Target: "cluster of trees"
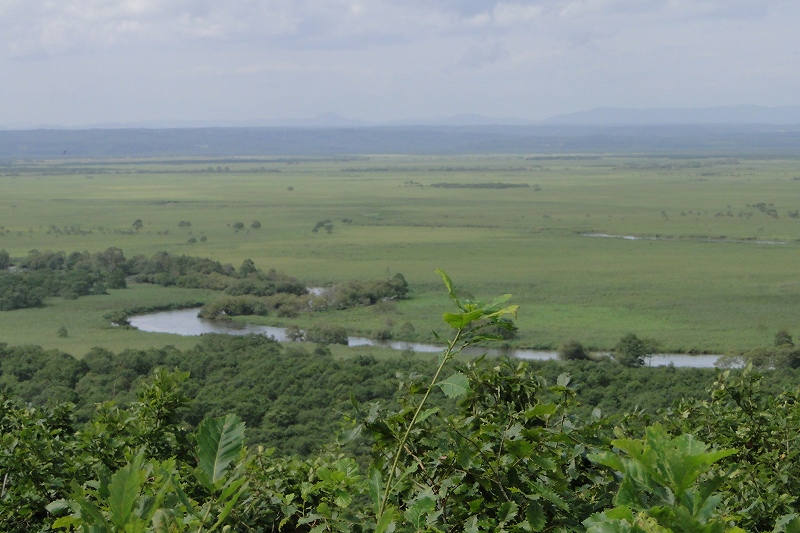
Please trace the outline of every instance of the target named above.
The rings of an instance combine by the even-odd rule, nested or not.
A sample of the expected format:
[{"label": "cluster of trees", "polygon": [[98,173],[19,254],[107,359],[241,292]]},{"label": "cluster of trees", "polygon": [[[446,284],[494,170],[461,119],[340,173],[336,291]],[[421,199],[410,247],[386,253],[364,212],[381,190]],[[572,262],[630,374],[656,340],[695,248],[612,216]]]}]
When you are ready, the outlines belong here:
[{"label": "cluster of trees", "polygon": [[[0,251],[0,310],[10,310],[44,305],[44,299],[51,296],[71,298],[91,294],[105,294],[107,289],[126,288],[126,277],[132,277],[136,282],[188,288],[203,288],[222,291],[223,295],[203,307],[200,315],[207,318],[243,315],[265,315],[275,311],[280,316],[297,316],[300,312],[343,309],[408,297],[409,285],[401,273],[384,280],[339,282],[317,295],[309,295],[306,286],[295,278],[271,269],[265,272],[257,267],[251,259],[245,259],[239,268],[210,259],[159,252],[150,257],[138,255],[128,259],[119,248],[112,247],[100,253],[76,252],[71,253],[33,250],[15,266],[5,250]],[[330,332],[310,332],[310,338],[328,339]],[[113,317],[116,323],[125,324],[125,312],[116,312]],[[325,344],[341,342],[337,336],[337,340],[322,340]],[[11,265],[17,267],[14,272],[8,269]]]},{"label": "cluster of trees", "polygon": [[[788,332],[782,330],[776,333],[773,346],[756,348],[742,353],[724,355],[719,358],[718,366],[725,367],[733,367],[750,365],[758,369],[793,369],[800,368],[800,347],[796,347],[792,337]],[[619,340],[610,355],[611,359],[626,367],[636,367],[643,366],[647,359],[659,351],[659,343],[655,339],[641,338],[632,333],[628,333]],[[609,359],[604,355],[594,355],[578,341],[568,341],[562,345],[559,351],[559,359],[566,361],[601,361]]]},{"label": "cluster of trees", "polygon": [[[628,333],[619,339],[610,355],[613,360],[625,367],[639,367],[645,365],[646,359],[659,352],[659,343],[655,339],[641,338],[633,333]],[[566,361],[584,361],[588,360],[601,361],[608,359],[605,355],[594,355],[579,342],[573,340],[563,344],[559,351],[559,359]]]},{"label": "cluster of trees", "polygon": [[[232,316],[251,315],[265,316],[272,312],[284,317],[295,317],[301,313],[334,309],[342,310],[355,307],[373,305],[381,302],[407,298],[409,291],[409,286],[403,275],[399,273],[388,279],[367,281],[357,280],[336,283],[317,294],[310,295],[304,286],[286,279],[281,280],[273,270],[266,274],[256,271],[254,266],[246,268],[248,259],[238,273],[242,277],[229,285],[225,290],[225,295],[203,306],[200,316],[213,319],[222,316]],[[326,343],[338,343],[338,340]]]},{"label": "cluster of trees", "polygon": [[336,359],[324,345],[311,348],[300,345],[285,348],[270,338],[256,335],[237,336],[204,335],[195,348],[183,351],[170,347],[146,350],[125,350],[116,354],[104,349],[94,348],[80,360],[66,354],[33,346],[11,347],[0,343],[0,389],[30,404],[42,406],[54,401],[74,403],[76,422],[83,422],[90,418],[96,404],[109,400],[125,405],[132,401],[141,382],[158,368],[168,368],[188,372],[191,377],[184,383],[184,390],[195,400],[179,412],[181,422],[194,426],[205,417],[234,412],[248,424],[248,442],[274,445],[279,453],[305,455],[326,445],[341,423],[340,415],[332,416],[331,412],[344,413],[351,411],[351,393],[359,403],[379,400],[391,402],[396,392],[396,373],[430,375],[432,363],[413,359],[398,361],[379,361],[368,355],[355,359]]},{"label": "cluster of trees", "polygon": [[[18,265],[14,265],[6,251],[0,249],[0,311],[4,311],[42,306],[46,297],[59,296],[72,299],[88,295],[106,294],[108,289],[126,288],[125,272],[122,266],[124,260],[121,251],[115,248],[111,248],[103,252],[94,254],[75,252],[68,255],[64,252],[59,252],[31,250],[28,254]],[[12,265],[16,267],[15,271],[8,270]]]},{"label": "cluster of trees", "polygon": [[324,229],[328,234],[332,233],[334,226],[333,222],[329,219],[325,219],[316,223],[312,230],[313,233],[317,233],[320,229]]},{"label": "cluster of trees", "polygon": [[336,309],[343,309],[367,305],[373,305],[381,301],[406,299],[409,292],[409,286],[405,278],[401,273],[397,273],[389,279],[366,281],[358,280],[336,283],[325,291],[323,295],[329,306]]},{"label": "cluster of trees", "polygon": [[793,369],[800,368],[800,347],[795,346],[792,336],[787,332],[782,330],[777,332],[774,338],[774,343],[772,347],[761,347],[736,355],[727,355],[722,358],[722,363],[730,366],[749,364],[756,368],[763,369]]},{"label": "cluster of trees", "polygon": [[[136,282],[191,288],[206,288],[224,291],[231,296],[269,296],[281,293],[301,296],[307,293],[305,285],[293,277],[271,270],[264,272],[256,267],[251,259],[246,259],[239,269],[210,259],[159,252],[151,257],[140,255],[127,259],[119,248],[113,247],[99,253],[77,252],[71,253],[33,250],[14,266],[5,250],[0,251],[0,310],[9,310],[43,305],[43,300],[51,295],[72,298],[92,294],[105,294],[107,289],[126,288],[126,277],[133,276]],[[14,273],[8,269],[12,266],[16,267]]]}]

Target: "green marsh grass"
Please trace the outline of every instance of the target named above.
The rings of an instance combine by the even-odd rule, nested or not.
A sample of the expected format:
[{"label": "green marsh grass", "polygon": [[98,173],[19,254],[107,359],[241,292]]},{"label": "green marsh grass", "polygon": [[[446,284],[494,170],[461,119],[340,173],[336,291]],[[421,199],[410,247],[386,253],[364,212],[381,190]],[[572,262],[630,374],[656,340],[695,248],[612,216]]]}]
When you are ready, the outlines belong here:
[{"label": "green marsh grass", "polygon": [[[171,344],[184,350],[197,344],[197,338],[166,334],[143,333],[137,330],[113,326],[104,316],[109,310],[165,306],[187,302],[202,302],[216,297],[211,291],[191,289],[163,288],[157,286],[132,284],[129,289],[111,290],[108,295],[82,297],[75,300],[56,298],[47,299],[45,307],[0,313],[0,341],[13,345],[36,344],[48,349],[56,349],[82,358],[92,347],[98,346],[118,352],[127,348],[143,349]],[[67,337],[59,337],[58,329],[63,326],[67,331]]]},{"label": "green marsh grass", "polygon": [[[276,268],[316,286],[347,279],[376,279],[402,272],[410,282],[415,299],[397,303],[394,325],[412,322],[420,340],[430,339],[448,302],[434,269],[444,268],[458,286],[480,298],[509,291],[520,306],[518,346],[556,348],[568,339],[606,350],[627,332],[658,339],[666,350],[726,352],[768,344],[779,328],[800,334],[796,267],[800,253],[800,219],[792,215],[800,206],[800,160],[768,159],[616,157],[582,160],[533,159],[521,156],[407,157],[391,156],[342,159],[298,159],[224,164],[231,172],[205,172],[214,162],[85,161],[19,164],[0,168],[0,246],[19,259],[32,249],[96,252],[115,245],[129,256],[164,251],[214,258],[237,266],[248,257],[263,269]],[[52,314],[45,327],[21,327],[17,312],[0,315],[2,341],[52,346],[127,345],[106,330],[85,328],[82,342],[67,322],[68,338],[59,340],[55,335],[65,316],[84,305],[82,300],[56,303],[39,312]],[[300,319],[338,322],[357,334],[383,328],[389,317],[364,309]],[[437,183],[477,184],[496,183],[528,184],[525,189],[435,188]],[[334,231],[311,232],[317,221],[331,219]],[[589,233],[640,237],[644,240],[583,236]],[[183,342],[146,336],[154,344]],[[137,233],[131,225],[138,218],[145,224]],[[249,228],[254,219],[261,223],[261,229]],[[243,222],[244,230],[234,231],[234,223]],[[778,241],[785,244],[760,244],[756,241]]]}]

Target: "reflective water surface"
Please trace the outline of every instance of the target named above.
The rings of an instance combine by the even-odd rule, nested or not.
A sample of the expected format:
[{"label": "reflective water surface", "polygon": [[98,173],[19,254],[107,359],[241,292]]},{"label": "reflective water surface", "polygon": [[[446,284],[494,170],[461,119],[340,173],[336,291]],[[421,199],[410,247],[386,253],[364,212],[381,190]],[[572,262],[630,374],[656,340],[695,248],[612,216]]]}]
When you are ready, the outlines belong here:
[{"label": "reflective water surface", "polygon": [[[288,341],[284,328],[254,325],[243,326],[217,321],[202,319],[197,316],[199,308],[160,312],[130,317],[131,325],[144,332],[170,333],[186,336],[195,336],[207,333],[218,333],[235,335],[260,334],[269,336],[280,342]],[[662,366],[673,365],[677,367],[712,368],[720,356],[711,355],[659,354],[651,357],[647,362],[652,366]],[[349,346],[376,346],[387,347],[397,350],[411,350],[424,353],[435,353],[441,351],[443,347],[429,344],[399,341],[382,341],[360,337],[349,337]],[[486,353],[490,355],[505,355],[527,360],[548,360],[557,358],[557,352],[520,349],[501,350],[470,347],[463,352],[468,355],[480,355]]]}]

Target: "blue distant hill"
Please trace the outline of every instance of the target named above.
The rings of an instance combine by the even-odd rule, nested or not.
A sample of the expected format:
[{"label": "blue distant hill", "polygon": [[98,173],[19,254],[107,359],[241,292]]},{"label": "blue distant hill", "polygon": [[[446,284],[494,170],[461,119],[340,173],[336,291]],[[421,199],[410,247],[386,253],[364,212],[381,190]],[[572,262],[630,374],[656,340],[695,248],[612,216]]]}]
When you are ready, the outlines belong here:
[{"label": "blue distant hill", "polygon": [[544,120],[546,124],[618,125],[688,125],[692,124],[719,125],[752,125],[756,124],[795,125],[800,124],[800,106],[769,107],[749,105],[699,108],[651,108],[645,109],[599,108],[585,111],[554,116]]},{"label": "blue distant hill", "polygon": [[800,156],[800,125],[672,124],[647,125],[631,124],[550,124],[516,126],[494,125],[335,127],[272,127],[93,129],[70,130],[63,129],[13,130],[0,131],[0,160],[123,157],[132,158],[286,156],[339,156],[381,154],[626,154],[632,153],[701,156]]}]

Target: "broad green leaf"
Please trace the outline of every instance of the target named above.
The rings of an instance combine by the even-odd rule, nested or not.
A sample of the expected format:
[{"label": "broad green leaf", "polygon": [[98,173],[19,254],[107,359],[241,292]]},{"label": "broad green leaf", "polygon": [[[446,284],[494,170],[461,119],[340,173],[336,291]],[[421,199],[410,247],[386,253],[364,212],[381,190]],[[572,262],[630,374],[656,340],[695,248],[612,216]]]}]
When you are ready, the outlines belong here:
[{"label": "broad green leaf", "polygon": [[544,510],[539,502],[533,501],[528,504],[526,511],[526,519],[531,528],[532,531],[537,532],[542,531],[546,525],[546,518]]},{"label": "broad green leaf", "polygon": [[630,523],[626,520],[608,517],[606,513],[600,513],[587,518],[583,523],[586,527],[587,533],[631,533],[637,531],[633,529]]},{"label": "broad green leaf", "polygon": [[471,516],[466,522],[464,528],[464,533],[479,533],[477,522],[477,516]]},{"label": "broad green leaf", "polygon": [[395,529],[395,525],[397,514],[397,510],[393,506],[389,505],[382,515],[377,518],[375,533],[392,533]]},{"label": "broad green leaf", "polygon": [[142,468],[143,456],[137,455],[132,462],[124,466],[111,477],[108,500],[110,519],[118,528],[123,528],[129,521],[141,487],[145,479],[146,475]]},{"label": "broad green leaf", "polygon": [[456,398],[465,394],[470,391],[469,382],[467,376],[460,372],[457,372],[446,379],[438,383],[445,395],[450,398]]},{"label": "broad green leaf", "polygon": [[405,511],[404,516],[408,522],[412,525],[414,529],[418,531],[423,530],[427,519],[427,515],[435,511],[436,506],[434,499],[428,496],[423,497],[418,499]]},{"label": "broad green leaf", "polygon": [[85,525],[81,522],[81,518],[73,515],[69,515],[58,518],[54,521],[52,525],[53,529],[66,529],[69,531],[76,530],[77,532],[79,526]]},{"label": "broad green leaf", "polygon": [[455,329],[462,329],[483,317],[483,312],[480,308],[469,312],[459,313],[444,313],[443,318],[445,322]]},{"label": "broad green leaf", "polygon": [[211,491],[215,490],[219,481],[224,477],[226,469],[239,455],[242,449],[244,438],[244,423],[240,421],[236,415],[230,414],[223,417],[203,420],[198,429],[197,436],[198,466],[202,474],[200,481]]},{"label": "broad green leaf", "polygon": [[46,510],[51,514],[60,514],[72,508],[71,507],[69,501],[61,499],[52,502],[46,506]]},{"label": "broad green leaf", "polygon": [[800,533],[800,515],[793,513],[780,517],[775,524],[774,533]]},{"label": "broad green leaf", "polygon": [[371,466],[369,470],[368,485],[368,489],[370,497],[373,503],[373,511],[377,514],[381,504],[383,485],[381,473],[379,469]]},{"label": "broad green leaf", "polygon": [[498,520],[503,524],[507,523],[515,518],[518,512],[518,506],[515,502],[511,501],[505,501],[500,507],[498,511]]},{"label": "broad green leaf", "polygon": [[524,412],[525,417],[529,419],[532,418],[538,418],[550,416],[556,412],[558,407],[555,403],[540,403],[529,409]]},{"label": "broad green leaf", "polygon": [[493,309],[483,308],[482,310],[485,318],[492,319],[498,319],[506,315],[510,315],[517,318],[517,314],[519,306],[515,304],[499,309]]},{"label": "broad green leaf", "polygon": [[496,298],[489,304],[484,307],[485,310],[490,313],[497,311],[500,306],[511,298],[511,294],[505,294]]},{"label": "broad green leaf", "polygon": [[353,497],[351,492],[340,489],[337,489],[334,493],[334,504],[338,507],[343,509],[348,507],[352,502]]}]

